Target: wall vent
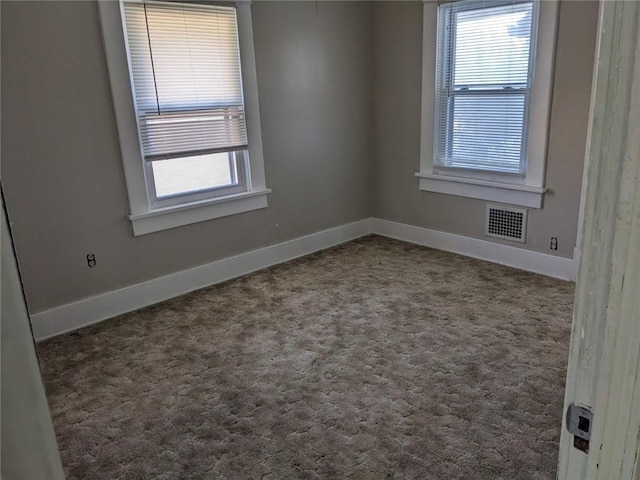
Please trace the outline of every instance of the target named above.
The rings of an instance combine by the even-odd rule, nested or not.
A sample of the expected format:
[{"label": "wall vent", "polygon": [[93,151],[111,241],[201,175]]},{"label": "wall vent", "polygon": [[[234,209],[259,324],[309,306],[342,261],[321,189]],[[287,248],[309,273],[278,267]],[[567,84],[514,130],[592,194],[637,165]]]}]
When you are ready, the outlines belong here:
[{"label": "wall vent", "polygon": [[487,204],[485,235],[492,237],[515,241],[525,243],[527,209],[521,209]]}]

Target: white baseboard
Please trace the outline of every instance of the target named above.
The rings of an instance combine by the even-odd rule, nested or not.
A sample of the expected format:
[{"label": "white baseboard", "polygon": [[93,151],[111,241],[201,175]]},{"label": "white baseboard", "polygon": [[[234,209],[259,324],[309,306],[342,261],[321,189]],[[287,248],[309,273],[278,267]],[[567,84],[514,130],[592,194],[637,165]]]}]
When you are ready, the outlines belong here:
[{"label": "white baseboard", "polygon": [[31,315],[32,328],[36,340],[41,340],[70,331],[205,287],[327,248],[364,236],[371,233],[371,219],[369,218],[281,243],[223,259],[204,265],[175,273],[106,293],[90,297]]},{"label": "white baseboard", "polygon": [[575,273],[574,260],[463,236],[375,218],[370,218],[326,230],[210,263],[102,294],[90,297],[31,315],[32,328],[36,340],[42,340],[64,333],[199,289],[349,241],[372,233],[412,243],[456,253],[566,280],[574,279]]},{"label": "white baseboard", "polygon": [[565,280],[571,280],[574,274],[574,259],[560,257],[524,249],[473,238],[391,221],[374,218],[372,222],[373,233],[416,244],[460,254],[517,268],[523,270],[541,274]]}]

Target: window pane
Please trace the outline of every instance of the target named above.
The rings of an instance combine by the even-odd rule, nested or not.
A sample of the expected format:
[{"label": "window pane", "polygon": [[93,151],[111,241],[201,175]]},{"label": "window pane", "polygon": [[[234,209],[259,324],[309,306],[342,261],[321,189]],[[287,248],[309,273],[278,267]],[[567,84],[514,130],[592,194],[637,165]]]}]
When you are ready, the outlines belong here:
[{"label": "window pane", "polygon": [[237,174],[235,161],[229,161],[230,155],[226,153],[222,153],[155,161],[151,162],[157,197],[160,198],[172,195],[181,194],[220,187],[237,185]]},{"label": "window pane", "polygon": [[525,95],[511,94],[509,95],[464,95],[452,97],[453,105],[452,127],[447,148],[449,154],[446,162],[448,166],[467,168],[494,170],[513,173],[522,173],[521,155],[523,122],[525,107]]},{"label": "window pane", "polygon": [[519,4],[462,11],[456,12],[454,83],[456,88],[479,86],[528,85],[529,58],[533,7],[531,3]]},{"label": "window pane", "polygon": [[140,2],[136,0],[128,0],[124,2],[128,51],[137,107],[139,132],[144,155],[148,161],[170,157],[181,157],[209,152],[227,151],[246,146],[247,140],[242,90],[236,7],[174,2]]},{"label": "window pane", "polygon": [[194,109],[231,104],[243,104],[237,26],[235,8],[207,5],[156,2],[147,4],[126,1],[125,6],[127,35],[138,108],[141,113]]}]

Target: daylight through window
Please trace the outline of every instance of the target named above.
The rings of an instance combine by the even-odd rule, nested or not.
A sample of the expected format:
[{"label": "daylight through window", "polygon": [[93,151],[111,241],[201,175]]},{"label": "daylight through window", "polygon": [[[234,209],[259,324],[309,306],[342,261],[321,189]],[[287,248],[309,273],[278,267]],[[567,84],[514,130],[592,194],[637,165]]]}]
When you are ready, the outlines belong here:
[{"label": "daylight through window", "polygon": [[523,176],[526,172],[528,111],[532,80],[535,41],[534,30],[537,6],[533,1],[515,2],[511,1],[479,2],[472,0],[440,5],[438,13],[438,42],[436,76],[436,109],[434,147],[434,167],[450,171],[456,169]]},{"label": "daylight through window", "polygon": [[245,118],[236,13],[235,7],[179,3],[125,1],[123,5],[131,77],[134,89],[138,129],[144,159],[148,193],[151,205],[160,206],[203,198],[240,193],[247,189],[247,151],[248,145]]}]

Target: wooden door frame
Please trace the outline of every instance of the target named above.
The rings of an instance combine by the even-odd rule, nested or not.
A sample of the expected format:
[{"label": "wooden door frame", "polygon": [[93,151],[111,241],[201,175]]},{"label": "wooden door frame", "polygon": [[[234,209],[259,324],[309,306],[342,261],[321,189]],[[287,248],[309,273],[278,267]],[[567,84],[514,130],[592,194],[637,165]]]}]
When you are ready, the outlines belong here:
[{"label": "wooden door frame", "polygon": [[638,463],[640,448],[640,71],[640,45],[639,41],[640,1],[605,0],[600,3],[599,32],[587,151],[586,194],[584,200],[584,219],[565,398],[565,411],[571,403],[591,408],[594,415],[588,456],[573,447],[573,436],[568,433],[563,422],[560,446],[557,479],[629,480],[640,478]]}]

